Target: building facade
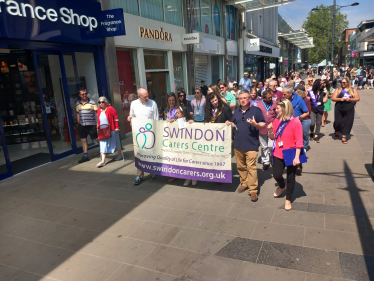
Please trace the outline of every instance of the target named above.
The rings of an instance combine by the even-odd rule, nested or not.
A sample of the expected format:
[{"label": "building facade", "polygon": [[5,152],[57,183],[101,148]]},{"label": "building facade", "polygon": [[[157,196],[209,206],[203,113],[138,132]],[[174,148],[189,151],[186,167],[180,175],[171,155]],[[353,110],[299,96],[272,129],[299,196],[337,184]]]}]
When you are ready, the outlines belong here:
[{"label": "building facade", "polygon": [[357,27],[356,31],[357,51],[359,54],[359,65],[368,67],[366,69],[374,69],[374,20],[367,20],[361,22]]}]

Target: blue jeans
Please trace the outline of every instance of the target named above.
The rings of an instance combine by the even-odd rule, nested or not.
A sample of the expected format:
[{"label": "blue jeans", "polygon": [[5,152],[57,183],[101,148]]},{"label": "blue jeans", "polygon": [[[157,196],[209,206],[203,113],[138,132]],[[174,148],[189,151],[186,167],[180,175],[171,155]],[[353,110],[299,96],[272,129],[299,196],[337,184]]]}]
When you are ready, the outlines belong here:
[{"label": "blue jeans", "polygon": [[302,121],[303,135],[303,145],[304,149],[307,149],[309,142],[309,132],[311,123],[311,119],[306,119],[308,120],[300,120]]}]

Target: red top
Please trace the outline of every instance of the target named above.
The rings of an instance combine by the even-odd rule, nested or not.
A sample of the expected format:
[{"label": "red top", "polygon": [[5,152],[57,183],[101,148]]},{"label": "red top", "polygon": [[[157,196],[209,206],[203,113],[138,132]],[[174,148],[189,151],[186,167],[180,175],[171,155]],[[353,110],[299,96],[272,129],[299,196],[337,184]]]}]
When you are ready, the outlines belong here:
[{"label": "red top", "polygon": [[[280,137],[276,140],[276,144],[273,155],[278,158],[283,159],[283,155],[282,150],[284,149],[299,148],[303,148],[303,132],[301,123],[299,119],[297,118],[293,118],[288,124],[285,128],[281,137]],[[273,122],[273,131],[275,137],[278,128],[281,122],[277,117]],[[284,146],[280,147],[279,146],[279,142],[282,141]]]},{"label": "red top", "polygon": [[[111,130],[112,131],[116,129],[119,129],[119,120],[118,115],[116,111],[112,106],[108,105],[105,112],[106,116],[110,126]],[[100,118],[101,110],[100,107],[97,111],[97,117],[98,121],[97,128],[101,127],[100,126]]]},{"label": "red top", "polygon": [[309,115],[307,117],[303,118],[302,119],[302,120],[306,120],[310,119],[311,108],[310,99],[306,97],[305,96],[304,100],[308,109]]},{"label": "red top", "polygon": [[[264,105],[262,100],[261,100],[257,102],[257,105],[260,110],[261,109],[265,119],[266,125],[264,129],[260,129],[259,132],[262,135],[267,135],[268,131],[268,130],[267,126],[271,123],[273,122],[273,121],[276,117],[276,110],[275,112],[276,106],[277,106],[275,101],[272,101],[271,107],[269,111],[267,111]],[[268,113],[270,114],[267,114]]]},{"label": "red top", "polygon": [[272,96],[273,98],[272,99],[277,102],[278,101],[284,97],[282,92],[278,90],[275,90],[277,91],[273,93]]}]

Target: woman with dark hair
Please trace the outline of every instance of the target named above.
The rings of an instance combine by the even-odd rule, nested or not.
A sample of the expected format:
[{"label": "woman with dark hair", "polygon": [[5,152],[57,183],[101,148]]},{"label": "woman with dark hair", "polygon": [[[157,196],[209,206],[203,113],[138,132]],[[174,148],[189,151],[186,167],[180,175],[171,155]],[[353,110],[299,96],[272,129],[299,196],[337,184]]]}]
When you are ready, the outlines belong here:
[{"label": "woman with dark hair", "polygon": [[224,123],[228,120],[230,121],[232,116],[232,112],[230,108],[230,107],[223,103],[223,102],[219,94],[214,93],[210,93],[207,97],[206,99],[205,110],[205,122],[208,123]]},{"label": "woman with dark hair", "polygon": [[176,112],[177,114],[178,101],[176,97],[175,93],[172,92],[167,95],[167,107],[166,107],[164,116],[165,120],[169,121],[172,119],[177,119]]},{"label": "woman with dark hair", "polygon": [[263,85],[263,81],[262,83],[261,81],[256,84],[257,95],[260,96],[261,96],[263,91],[264,91]]},{"label": "woman with dark hair", "polygon": [[193,112],[191,104],[186,98],[186,94],[184,89],[180,88],[181,89],[178,89],[177,93],[179,104],[179,105],[187,107],[190,113],[190,115],[193,115]]},{"label": "woman with dark hair", "polygon": [[218,86],[214,84],[211,84],[209,87],[207,92],[208,94],[213,93],[217,94],[219,97],[220,93],[220,90]]},{"label": "woman with dark hair", "polygon": [[327,101],[328,98],[326,94],[323,90],[324,89],[324,85],[322,83],[321,79],[317,79],[314,83],[312,88],[313,89],[309,91],[308,96],[310,97],[311,103],[311,111],[310,116],[311,120],[310,133],[310,138],[316,142],[317,143],[319,143],[319,135],[322,122],[322,120],[324,109],[324,105]]},{"label": "woman with dark hair", "polygon": [[336,89],[332,96],[332,101],[336,102],[335,105],[335,111],[334,109],[335,119],[334,124],[333,124],[335,132],[335,139],[339,141],[339,134],[342,133],[342,140],[343,144],[347,144],[346,136],[350,134],[354,121],[354,110],[356,102],[360,101],[360,97],[358,91],[352,87],[349,81],[349,77],[343,77],[341,84],[341,88]]},{"label": "woman with dark hair", "polygon": [[230,92],[227,89],[227,84],[225,83],[221,83],[219,87],[221,96],[222,97],[224,98],[223,102],[227,105],[233,110],[235,110],[236,106],[236,99],[234,95]]},{"label": "woman with dark hair", "polygon": [[327,124],[328,115],[328,111],[332,111],[331,98],[334,91],[334,90],[328,80],[324,80],[323,83],[324,88],[323,90],[327,96],[328,98],[327,102],[324,105],[324,111],[322,121],[322,126],[323,128],[325,124]]}]

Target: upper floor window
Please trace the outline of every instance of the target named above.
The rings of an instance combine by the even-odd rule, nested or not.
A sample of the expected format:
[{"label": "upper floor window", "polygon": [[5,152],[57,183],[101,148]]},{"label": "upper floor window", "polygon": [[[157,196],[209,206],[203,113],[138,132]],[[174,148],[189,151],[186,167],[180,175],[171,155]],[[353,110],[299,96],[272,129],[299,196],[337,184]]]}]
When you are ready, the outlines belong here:
[{"label": "upper floor window", "polygon": [[204,33],[211,34],[217,36],[222,36],[223,25],[223,21],[222,0],[191,0],[191,17],[192,25],[194,30],[203,32]]},{"label": "upper floor window", "polygon": [[180,0],[110,0],[111,4],[111,8],[123,8],[124,12],[159,21],[168,23],[179,26],[183,26],[182,1]]}]

